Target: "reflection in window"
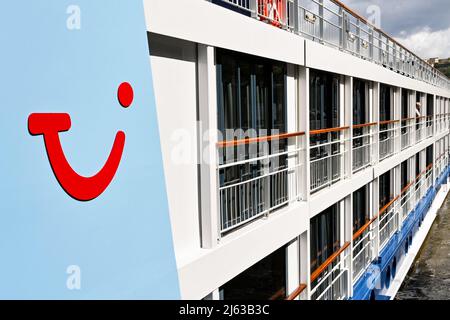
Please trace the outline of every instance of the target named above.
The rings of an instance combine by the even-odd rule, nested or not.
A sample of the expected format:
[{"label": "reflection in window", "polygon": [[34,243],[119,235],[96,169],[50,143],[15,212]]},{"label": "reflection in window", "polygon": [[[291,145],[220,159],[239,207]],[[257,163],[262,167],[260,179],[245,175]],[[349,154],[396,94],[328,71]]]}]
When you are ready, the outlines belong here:
[{"label": "reflection in window", "polygon": [[335,74],[313,70],[311,70],[310,77],[310,130],[317,130],[329,128],[334,128],[339,126],[339,76]]},{"label": "reflection in window", "polygon": [[315,271],[320,266],[334,253],[339,250],[340,246],[339,217],[339,205],[335,204],[314,218],[310,220],[311,243],[311,273]]}]

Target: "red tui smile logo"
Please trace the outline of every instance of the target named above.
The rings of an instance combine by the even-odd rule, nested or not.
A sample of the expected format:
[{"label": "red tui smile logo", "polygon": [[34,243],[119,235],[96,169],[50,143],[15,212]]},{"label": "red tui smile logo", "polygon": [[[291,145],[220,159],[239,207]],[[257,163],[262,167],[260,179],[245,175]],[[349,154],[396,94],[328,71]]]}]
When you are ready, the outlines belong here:
[{"label": "red tui smile logo", "polygon": [[[101,170],[95,175],[91,177],[84,177],[75,172],[68,162],[63,151],[59,137],[59,133],[67,131],[71,128],[71,119],[69,114],[65,113],[33,113],[28,118],[28,128],[31,135],[43,135],[46,149],[50,164],[55,175],[62,188],[73,198],[80,201],[89,201],[95,199],[104,192],[111,182],[115,175],[121,160],[125,144],[125,133],[121,131],[117,132],[109,157]],[[120,104],[125,108],[129,107],[133,100],[133,89],[129,83],[124,82],[119,86],[117,95]]]}]

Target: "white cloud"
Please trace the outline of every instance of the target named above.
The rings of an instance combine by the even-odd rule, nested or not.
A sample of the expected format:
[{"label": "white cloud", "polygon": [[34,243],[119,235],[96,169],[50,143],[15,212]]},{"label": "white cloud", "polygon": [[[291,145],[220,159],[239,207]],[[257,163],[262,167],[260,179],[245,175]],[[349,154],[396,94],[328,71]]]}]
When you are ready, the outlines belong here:
[{"label": "white cloud", "polygon": [[426,27],[421,30],[417,32],[407,35],[407,32],[401,32],[400,37],[396,38],[400,43],[422,58],[426,59],[433,57],[446,58],[450,57],[450,28],[443,30],[436,31],[432,31],[429,27]]}]

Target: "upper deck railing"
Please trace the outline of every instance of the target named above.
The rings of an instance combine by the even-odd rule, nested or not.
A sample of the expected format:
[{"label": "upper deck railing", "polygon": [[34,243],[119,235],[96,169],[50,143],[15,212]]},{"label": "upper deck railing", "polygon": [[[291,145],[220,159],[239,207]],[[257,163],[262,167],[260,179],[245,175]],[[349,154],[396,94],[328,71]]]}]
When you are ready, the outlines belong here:
[{"label": "upper deck railing", "polygon": [[433,67],[361,16],[337,0],[206,0],[219,4],[223,4],[252,17],[326,45],[331,46],[377,64],[414,79],[418,79],[441,88],[450,89],[450,80],[441,72]]}]

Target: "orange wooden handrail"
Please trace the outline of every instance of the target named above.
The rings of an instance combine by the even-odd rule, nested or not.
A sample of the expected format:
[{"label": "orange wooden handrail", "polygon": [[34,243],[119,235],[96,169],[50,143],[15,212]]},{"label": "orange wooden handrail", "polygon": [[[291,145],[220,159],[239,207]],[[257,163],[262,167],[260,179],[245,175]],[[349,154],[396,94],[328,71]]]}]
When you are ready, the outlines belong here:
[{"label": "orange wooden handrail", "polygon": [[346,126],[344,127],[330,128],[326,129],[314,130],[310,131],[310,135],[315,135],[327,133],[333,132],[337,132],[346,130],[350,128],[349,126]]},{"label": "orange wooden handrail", "polygon": [[291,301],[297,298],[307,287],[307,285],[305,284],[300,284],[298,288],[291,293],[285,300],[287,300]]},{"label": "orange wooden handrail", "polygon": [[310,281],[312,282],[316,280],[319,276],[329,265],[333,263],[336,258],[350,246],[350,242],[346,242],[339,250],[332,255],[318,268],[311,274],[311,278]]},{"label": "orange wooden handrail", "polygon": [[379,123],[374,122],[373,123],[369,123],[363,124],[353,125],[353,129],[357,129],[367,127],[374,126],[378,124]]},{"label": "orange wooden handrail", "polygon": [[417,119],[415,117],[411,117],[409,118],[404,118],[400,120],[402,121],[409,121]]},{"label": "orange wooden handrail", "polygon": [[270,300],[276,300],[283,296],[285,294],[285,290],[283,288],[279,290],[272,295],[269,299]]},{"label": "orange wooden handrail", "polygon": [[237,140],[231,140],[227,141],[217,142],[216,146],[220,148],[236,146],[240,145],[256,143],[268,141],[279,140],[285,140],[294,137],[301,136],[305,134],[305,132],[298,132],[294,133],[290,133],[274,135],[270,136],[266,136],[254,138],[248,138]]},{"label": "orange wooden handrail", "polygon": [[381,125],[396,123],[400,122],[400,120],[385,120],[387,121],[382,121],[378,123]]},{"label": "orange wooden handrail", "polygon": [[362,235],[364,231],[366,231],[372,223],[376,221],[378,217],[378,215],[377,215],[369,221],[362,227],[353,235],[353,241],[355,241],[358,237]]}]

